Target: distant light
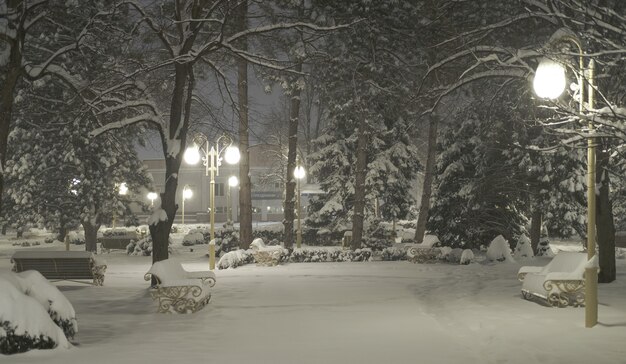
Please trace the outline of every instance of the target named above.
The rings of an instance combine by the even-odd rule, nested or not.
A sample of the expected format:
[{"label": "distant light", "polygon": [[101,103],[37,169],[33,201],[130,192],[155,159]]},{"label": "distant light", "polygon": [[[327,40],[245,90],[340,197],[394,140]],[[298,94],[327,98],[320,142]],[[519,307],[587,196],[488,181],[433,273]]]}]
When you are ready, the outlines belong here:
[{"label": "distant light", "polygon": [[185,188],[183,190],[183,198],[186,199],[190,199],[193,195],[193,191],[187,186],[185,186]]},{"label": "distant light", "polygon": [[227,147],[224,153],[224,158],[228,164],[235,164],[239,162],[241,156],[240,152],[238,148],[234,146],[230,146],[228,147]]},{"label": "distant light", "polygon": [[228,178],[228,183],[230,187],[234,187],[238,186],[239,182],[237,177],[236,176],[232,176]]},{"label": "distant light", "polygon": [[186,149],[185,153],[184,154],[184,159],[187,164],[195,165],[196,164],[200,161],[200,155],[199,148],[194,142],[194,145]]},{"label": "distant light", "polygon": [[535,92],[540,98],[555,99],[561,95],[565,89],[566,85],[565,69],[563,65],[548,59],[544,58],[538,65],[533,82],[533,87]]},{"label": "distant light", "polygon": [[148,196],[146,197],[152,201],[154,201],[158,196],[156,192],[150,192],[146,195]]},{"label": "distant light", "polygon": [[304,167],[300,166],[296,166],[294,170],[294,177],[298,179],[301,179],[305,177],[306,173]]},{"label": "distant light", "polygon": [[271,206],[267,206],[267,211],[270,211],[271,210]]},{"label": "distant light", "polygon": [[124,182],[120,184],[119,189],[119,194],[122,195],[127,195],[128,191],[128,188],[125,182]]}]

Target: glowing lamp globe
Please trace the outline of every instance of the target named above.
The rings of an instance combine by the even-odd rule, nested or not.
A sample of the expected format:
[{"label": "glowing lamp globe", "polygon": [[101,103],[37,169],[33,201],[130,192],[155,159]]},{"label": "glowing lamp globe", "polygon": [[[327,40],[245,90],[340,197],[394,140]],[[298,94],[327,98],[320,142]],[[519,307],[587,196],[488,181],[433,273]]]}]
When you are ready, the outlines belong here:
[{"label": "glowing lamp globe", "polygon": [[149,192],[147,195],[147,198],[152,201],[154,201],[158,197],[157,193],[153,192]]},{"label": "glowing lamp globe", "polygon": [[296,179],[300,179],[304,178],[306,174],[305,169],[301,166],[296,166],[294,170],[294,176]]},{"label": "glowing lamp globe", "polygon": [[543,59],[538,65],[533,82],[533,87],[535,92],[540,98],[555,99],[561,95],[565,89],[566,85],[565,69],[563,65],[548,59]]},{"label": "glowing lamp globe", "polygon": [[127,195],[128,191],[128,188],[125,182],[124,182],[119,185],[119,194],[122,195]]},{"label": "glowing lamp globe", "polygon": [[227,147],[224,153],[224,158],[228,164],[235,164],[239,162],[241,156],[238,148],[233,146],[228,146],[230,147]]},{"label": "glowing lamp globe", "polygon": [[183,198],[186,199],[190,199],[193,195],[193,193],[191,189],[187,188],[186,187],[183,191]]},{"label": "glowing lamp globe", "polygon": [[198,146],[194,144],[194,146],[187,148],[187,149],[184,154],[184,159],[186,163],[193,165],[197,164],[200,160],[200,154]]},{"label": "glowing lamp globe", "polygon": [[236,176],[232,176],[228,178],[228,183],[230,187],[234,187],[238,186],[239,182],[237,177]]}]

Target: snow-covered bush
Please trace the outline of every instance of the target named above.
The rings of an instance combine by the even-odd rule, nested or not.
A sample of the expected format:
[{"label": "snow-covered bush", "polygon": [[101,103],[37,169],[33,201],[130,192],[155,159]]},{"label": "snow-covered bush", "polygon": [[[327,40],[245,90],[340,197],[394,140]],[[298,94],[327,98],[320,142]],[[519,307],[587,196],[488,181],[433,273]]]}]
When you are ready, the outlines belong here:
[{"label": "snow-covered bush", "polygon": [[535,255],[539,256],[554,257],[554,254],[550,246],[549,238],[544,235],[540,238],[537,249],[537,254]]},{"label": "snow-covered bush", "polygon": [[255,229],[252,234],[253,238],[261,238],[266,242],[274,240],[283,241],[284,239],[284,234],[282,230],[276,231],[278,230],[274,230],[267,228],[262,228],[260,229]]},{"label": "snow-covered bush", "polygon": [[[231,222],[230,224],[225,224],[223,228],[220,231],[216,232],[216,254],[222,254],[238,249],[239,245],[239,232],[236,230]],[[254,231],[253,234],[254,237]]]},{"label": "snow-covered bush", "polygon": [[371,249],[377,251],[381,251],[386,248],[391,246],[394,241],[394,233],[391,228],[392,227],[382,223],[379,219],[374,219],[369,225],[367,229],[364,233],[363,242],[363,246]]},{"label": "snow-covered bush", "polygon": [[515,259],[531,258],[535,256],[532,249],[531,242],[527,235],[523,234],[519,236],[517,244],[514,251],[514,255]]},{"label": "snow-covered bush", "polygon": [[407,260],[407,250],[405,246],[398,244],[386,248],[381,251],[381,257],[383,261],[392,261]]},{"label": "snow-covered bush", "polygon": [[53,243],[54,241],[54,239],[50,237],[46,237],[44,240],[44,243],[49,244]]},{"label": "snow-covered bush", "polygon": [[294,249],[289,259],[292,262],[331,262],[354,261],[354,262],[361,261],[369,261],[372,256],[372,250],[368,248],[358,249],[354,251],[348,250],[343,250],[340,248],[324,248],[304,247],[306,248]]},{"label": "snow-covered bush", "polygon": [[25,352],[34,349],[50,349],[58,346],[69,349],[69,344],[61,328],[54,323],[45,309],[35,298],[27,296],[10,281],[0,276],[0,319],[0,354],[11,354]]},{"label": "snow-covered bush", "polygon": [[[143,256],[152,256],[153,244],[151,235],[147,235],[146,237],[137,241],[132,241],[127,245],[126,249],[128,255]],[[171,248],[172,242],[171,237],[168,242],[168,250],[171,254]]]},{"label": "snow-covered bush", "polygon": [[84,235],[74,231],[72,231],[68,233],[68,237],[70,244],[79,245],[84,245],[85,243],[85,239]]},{"label": "snow-covered bush", "polygon": [[491,261],[495,261],[504,262],[502,261],[515,262],[511,254],[511,250],[508,242],[502,235],[498,235],[495,239],[492,240],[487,250],[486,255],[487,259]]},{"label": "snow-covered bush", "polygon": [[233,250],[222,255],[217,264],[217,269],[237,268],[235,267],[255,262],[251,250],[237,249],[239,250]]},{"label": "snow-covered bush", "polygon": [[463,265],[467,265],[475,261],[475,257],[473,251],[469,249],[465,249],[464,251],[463,249],[460,259],[459,264]]},{"label": "snow-covered bush", "polygon": [[205,243],[205,241],[203,233],[199,231],[196,231],[199,229],[194,229],[184,236],[182,243],[183,246],[191,246]]},{"label": "snow-covered bush", "polygon": [[31,270],[15,274],[11,273],[4,278],[12,283],[25,294],[37,300],[49,314],[51,319],[62,329],[67,338],[73,338],[78,330],[78,326],[75,311],[72,305],[62,293],[44,277],[38,271]]}]

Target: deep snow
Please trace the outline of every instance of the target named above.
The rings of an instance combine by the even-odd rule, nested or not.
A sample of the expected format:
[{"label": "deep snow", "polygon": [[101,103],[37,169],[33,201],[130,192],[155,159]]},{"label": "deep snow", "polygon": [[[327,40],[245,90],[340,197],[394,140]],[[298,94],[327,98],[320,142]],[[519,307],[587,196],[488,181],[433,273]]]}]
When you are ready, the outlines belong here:
[{"label": "deep snow", "polygon": [[[186,363],[490,363],[624,363],[626,357],[626,260],[618,259],[618,280],[610,284],[601,284],[599,294],[599,325],[591,329],[584,328],[584,308],[556,309],[522,299],[516,275],[520,265],[544,265],[549,258],[537,258],[520,263],[471,264],[467,266],[447,264],[414,264],[407,262],[295,263],[272,267],[243,266],[235,269],[217,270],[212,302],[198,313],[189,315],[156,314],[156,305],[149,296],[143,276],[150,266],[151,257],[130,256],[118,251],[105,255],[108,265],[104,286],[99,287],[63,282],[55,283],[72,303],[78,316],[80,330],[71,349],[42,350],[11,356],[0,356],[1,363]],[[205,270],[208,265],[208,259],[179,245],[173,258],[181,260],[187,270]],[[0,239],[0,274],[10,270],[9,257],[16,248]],[[578,246],[565,246],[566,250],[575,250]],[[60,243],[52,248],[62,249]]]}]

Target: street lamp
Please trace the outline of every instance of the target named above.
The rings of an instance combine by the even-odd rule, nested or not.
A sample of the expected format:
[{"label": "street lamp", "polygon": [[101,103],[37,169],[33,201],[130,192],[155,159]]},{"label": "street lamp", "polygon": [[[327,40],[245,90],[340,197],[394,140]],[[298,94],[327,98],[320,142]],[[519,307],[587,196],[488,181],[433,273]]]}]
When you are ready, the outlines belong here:
[{"label": "street lamp", "polygon": [[[118,191],[119,195],[123,196],[127,195],[128,191],[128,188],[125,182],[121,182],[118,187]],[[115,229],[116,225],[117,214],[117,210],[116,206],[114,206],[113,211],[113,215],[112,228]]]},{"label": "street lamp", "polygon": [[228,181],[227,200],[227,219],[229,223],[233,221],[232,213],[231,198],[231,187],[237,187],[239,183],[238,178],[234,175],[229,177]]},{"label": "street lamp", "polygon": [[185,208],[185,201],[186,199],[190,199],[193,195],[193,193],[189,186],[187,185],[186,184],[183,188],[182,195],[182,223],[184,226]]},{"label": "street lamp", "polygon": [[[594,136],[595,128],[591,118],[588,124],[587,149],[588,153],[587,176],[587,201],[588,205],[587,246],[588,261],[592,261],[596,253],[596,197],[595,193],[596,165],[595,145]],[[578,80],[579,114],[582,115],[585,110],[584,93],[584,79],[587,75],[588,95],[587,110],[594,110],[594,96],[595,86],[594,81],[595,61],[590,58],[587,70],[584,66],[584,53],[579,39],[573,34],[567,30],[558,30],[550,40],[551,45],[563,42],[569,42],[575,45],[578,49],[579,66],[576,72]],[[565,67],[560,63],[545,59],[539,63],[533,84],[536,93],[539,97],[554,99],[560,96],[565,88]],[[596,325],[598,313],[597,290],[598,273],[596,264],[588,264],[585,270],[585,327],[592,327]]]},{"label": "street lamp", "polygon": [[[233,141],[228,135],[222,135],[216,140],[214,145],[210,147],[208,137],[200,133],[194,137],[194,145],[186,150],[184,156],[185,161],[189,164],[197,164],[201,158],[205,168],[205,175],[210,177],[210,227],[209,262],[211,271],[215,268],[215,254],[214,239],[215,235],[214,231],[215,221],[215,176],[219,174],[219,168],[222,159],[221,155],[223,155],[226,162],[230,164],[235,164],[239,162],[240,156],[239,148],[232,146]],[[204,156],[199,153],[202,152]]]},{"label": "street lamp", "polygon": [[305,169],[301,166],[296,166],[294,170],[294,176],[297,180],[297,205],[298,215],[297,230],[297,234],[296,247],[301,248],[302,237],[301,224],[301,195],[300,180],[305,177]]},{"label": "street lamp", "polygon": [[151,199],[151,206],[154,207],[154,200],[157,199],[158,196],[156,192],[149,192],[147,195],[147,197],[150,201]]}]

